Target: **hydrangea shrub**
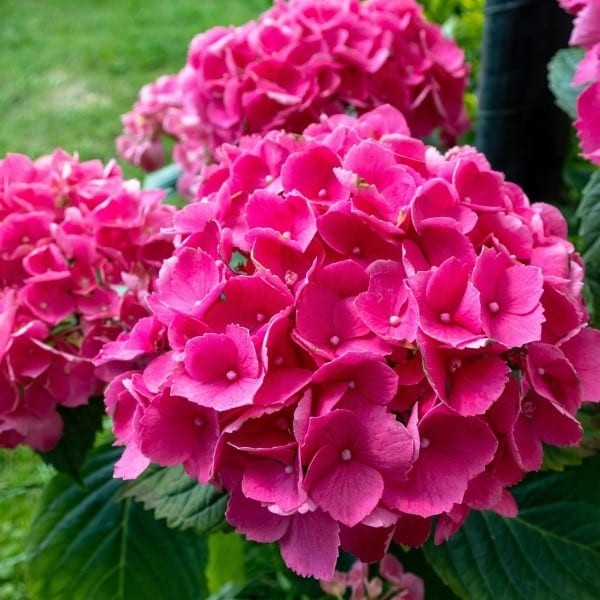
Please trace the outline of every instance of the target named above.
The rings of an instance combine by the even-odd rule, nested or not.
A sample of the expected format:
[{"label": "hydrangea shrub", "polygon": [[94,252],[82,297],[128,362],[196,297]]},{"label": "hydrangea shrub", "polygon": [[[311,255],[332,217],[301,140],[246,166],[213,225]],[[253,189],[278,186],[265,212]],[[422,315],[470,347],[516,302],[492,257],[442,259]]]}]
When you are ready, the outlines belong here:
[{"label": "hydrangea shrub", "polygon": [[143,302],[162,261],[172,253],[172,243],[160,230],[171,223],[173,209],[161,203],[164,194],[160,191],[142,191],[136,181],[125,181],[116,163],[103,164],[98,160],[84,161],[57,149],[53,154],[34,161],[23,155],[10,153],[0,162],[0,447],[10,448],[24,443],[40,451],[48,451],[56,445],[62,433],[62,421],[56,406],[75,407],[86,404],[90,397],[103,393],[103,384],[91,360],[105,341],[114,339],[147,312]]},{"label": "hydrangea shrub", "polygon": [[193,195],[198,172],[202,165],[213,158],[215,147],[224,142],[236,142],[242,134],[265,133],[273,128],[299,132],[322,114],[334,114],[352,109],[361,113],[388,102],[403,112],[414,135],[421,137],[440,127],[446,139],[452,140],[469,125],[462,104],[468,70],[464,62],[464,54],[453,41],[443,37],[439,26],[427,22],[419,5],[412,0],[343,0],[278,0],[272,8],[253,21],[239,27],[215,27],[192,39],[186,64],[180,72],[144,86],[132,111],[123,117],[124,132],[117,142],[118,151],[126,159],[147,170],[155,169],[164,163],[163,133],[175,139],[174,158],[185,170],[179,186],[186,195]]},{"label": "hydrangea shrub", "polygon": [[573,85],[577,86],[582,85],[586,86],[577,99],[577,119],[575,123],[583,156],[596,165],[600,165],[600,0],[561,0],[560,4],[566,10],[575,15],[574,26],[570,40],[570,45],[583,47],[585,54],[578,66],[573,79]]},{"label": "hydrangea shrub", "polygon": [[545,203],[531,204],[520,188],[492,170],[484,157],[469,146],[442,153],[411,136],[405,119],[394,107],[385,104],[357,118],[344,115],[324,116],[300,135],[278,132],[243,138],[239,146],[223,145],[217,152],[218,163],[204,169],[196,200],[176,215],[172,229],[177,248],[162,266],[147,303],[152,313],[102,349],[95,363],[107,369],[116,361],[136,360],[139,367],[113,378],[105,394],[117,441],[126,448],[114,472],[122,478],[136,478],[151,461],[165,466],[182,465],[191,477],[229,492],[228,521],[252,541],[278,542],[285,562],[298,573],[331,581],[340,547],[364,562],[380,561],[393,541],[412,547],[424,543],[437,516],[434,538],[439,543],[458,529],[471,510],[491,510],[507,517],[518,513],[508,488],[541,465],[544,445],[577,445],[583,432],[575,414],[583,402],[598,400],[600,332],[590,328],[582,297],[583,263],[567,238],[567,224],[557,209]]}]

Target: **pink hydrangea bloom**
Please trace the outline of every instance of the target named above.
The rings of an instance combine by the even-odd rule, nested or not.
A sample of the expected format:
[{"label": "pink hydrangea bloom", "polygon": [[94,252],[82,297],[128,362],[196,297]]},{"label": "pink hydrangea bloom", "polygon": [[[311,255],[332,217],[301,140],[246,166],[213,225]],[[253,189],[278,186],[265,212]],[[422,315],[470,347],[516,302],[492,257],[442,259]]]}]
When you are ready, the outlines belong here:
[{"label": "pink hydrangea bloom", "polygon": [[[226,518],[240,531],[255,541],[278,541],[286,564],[299,573],[332,580],[339,546],[366,562],[381,561],[393,540],[406,545],[424,544],[436,516],[435,540],[442,540],[461,526],[470,510],[491,510],[513,517],[518,509],[508,489],[542,462],[542,444],[575,445],[582,433],[574,414],[583,401],[600,401],[600,364],[594,351],[600,332],[590,329],[583,301],[581,260],[568,240],[566,222],[550,205],[533,204],[472,148],[454,148],[444,155],[409,136],[403,116],[388,105],[356,118],[337,114],[310,126],[302,136],[278,132],[243,139],[238,147],[225,145],[218,153],[222,162],[207,168],[195,202],[184,207],[173,223],[177,249],[162,265],[155,290],[147,298],[153,314],[104,348],[96,362],[141,360],[147,366],[121,375],[110,384],[106,399],[117,439],[126,449],[115,473],[135,478],[151,460],[166,466],[181,464],[193,478],[219,486],[231,494]],[[334,22],[344,15],[324,9],[319,18]],[[45,357],[37,355],[28,368],[43,368]]]},{"label": "pink hydrangea bloom", "polygon": [[[24,155],[10,154],[0,161],[0,378],[4,384],[0,406],[0,447],[26,444],[44,452],[53,448],[61,436],[62,422],[56,406],[74,407],[86,404],[90,396],[101,393],[102,382],[91,361],[99,345],[129,329],[146,310],[142,304],[161,263],[172,251],[172,243],[160,230],[172,222],[172,209],[161,204],[162,191],[141,191],[137,181],[124,181],[118,167],[113,162],[105,166],[98,161],[83,162],[59,149],[52,154],[33,161]],[[118,360],[128,361],[121,351]]]},{"label": "pink hydrangea bloom", "polygon": [[566,10],[576,15],[570,41],[571,45],[580,46],[585,49],[585,54],[578,66],[573,79],[573,85],[582,85],[586,86],[577,99],[577,117],[575,124],[583,156],[594,164],[600,165],[600,0],[560,0],[561,6]]},{"label": "pink hydrangea bloom", "polygon": [[214,158],[215,149],[221,142],[235,142],[244,134],[260,133],[279,128],[298,133],[321,115],[339,113],[352,108],[360,114],[387,102],[403,112],[413,133],[421,137],[440,127],[446,139],[452,140],[466,128],[467,120],[462,100],[468,70],[462,52],[453,41],[444,38],[438,26],[427,22],[419,5],[412,0],[381,0],[330,2],[319,0],[278,0],[256,20],[239,27],[216,27],[196,36],[191,43],[186,64],[180,72],[144,86],[131,112],[123,116],[124,132],[117,141],[118,152],[126,159],[148,170],[156,168],[165,160],[161,139],[164,134],[175,139],[174,159],[185,170],[179,186],[188,197],[193,195],[199,169]]}]

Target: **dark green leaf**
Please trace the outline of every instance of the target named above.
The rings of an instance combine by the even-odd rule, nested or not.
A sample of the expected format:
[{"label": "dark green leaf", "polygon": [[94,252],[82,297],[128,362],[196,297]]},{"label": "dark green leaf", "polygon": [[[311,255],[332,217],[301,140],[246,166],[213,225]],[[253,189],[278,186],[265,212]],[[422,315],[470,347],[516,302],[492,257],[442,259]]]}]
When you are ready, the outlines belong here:
[{"label": "dark green leaf", "polygon": [[88,404],[74,408],[58,407],[58,411],[63,421],[64,431],[56,447],[51,451],[44,453],[40,453],[45,462],[49,463],[60,472],[70,476],[82,484],[80,470],[88,452],[92,449],[97,432],[102,429],[102,420],[104,412],[104,404],[102,398],[91,398]]},{"label": "dark green leaf", "polygon": [[473,512],[463,528],[442,546],[427,545],[425,549],[428,560],[446,583],[462,598],[482,600],[530,600],[536,598],[547,600],[597,600],[600,584],[600,456],[595,456],[585,460],[580,467],[566,469],[558,474],[545,472],[532,475],[514,491],[520,510],[517,518],[509,519],[487,512]]},{"label": "dark green leaf", "polygon": [[581,252],[586,262],[600,262],[600,170],[596,170],[583,190],[581,202],[576,213],[580,220],[580,228],[579,232],[582,240]]},{"label": "dark green leaf", "polygon": [[152,465],[136,480],[126,484],[123,491],[123,497],[132,497],[143,503],[145,508],[153,510],[157,518],[164,518],[170,527],[182,529],[192,528],[199,532],[205,533],[218,531],[227,527],[224,515],[227,502],[227,495],[216,490],[213,486],[201,484],[187,476],[182,467],[163,468]]},{"label": "dark green leaf", "polygon": [[600,407],[596,404],[586,404],[579,412],[577,416],[583,427],[584,432],[582,440],[579,446],[575,447],[567,447],[545,446],[544,451],[544,461],[542,468],[548,470],[561,471],[568,466],[576,466],[581,464],[585,458],[594,455],[600,447]]},{"label": "dark green leaf", "polygon": [[576,104],[577,98],[581,91],[583,86],[572,86],[572,80],[576,68],[583,55],[583,50],[579,48],[567,48],[558,51],[548,65],[548,76],[549,86],[555,97],[557,105],[573,119],[577,117],[576,110]]},{"label": "dark green leaf", "polygon": [[203,572],[206,561],[206,544],[203,538],[192,533],[169,529],[165,523],[157,520],[139,504],[130,499],[119,500],[123,482],[112,477],[113,466],[120,454],[120,449],[104,446],[95,450],[81,470],[85,488],[77,487],[69,477],[57,475],[46,488],[28,537],[29,564],[28,585],[31,600],[197,600],[207,597]]}]

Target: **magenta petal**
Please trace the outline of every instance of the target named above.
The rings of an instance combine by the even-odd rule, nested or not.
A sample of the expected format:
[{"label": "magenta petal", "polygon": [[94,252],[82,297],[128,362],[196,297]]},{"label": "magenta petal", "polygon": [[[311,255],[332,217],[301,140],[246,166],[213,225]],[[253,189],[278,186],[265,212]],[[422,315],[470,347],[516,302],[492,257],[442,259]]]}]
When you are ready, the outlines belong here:
[{"label": "magenta petal", "polygon": [[68,288],[71,284],[70,277],[67,280],[38,282],[25,285],[22,290],[22,297],[23,301],[34,314],[45,322],[55,325],[72,314],[76,307],[73,295]]},{"label": "magenta petal", "polygon": [[189,376],[181,376],[173,384],[173,394],[185,397],[198,404],[223,410],[252,403],[254,395],[261,385],[262,377],[257,355],[248,330],[236,325],[227,325],[226,335],[209,333],[189,340],[185,347],[184,365]]},{"label": "magenta petal", "polygon": [[213,258],[202,250],[195,248],[182,248],[175,256],[164,261],[156,284],[157,292],[151,296],[151,305],[156,308],[155,313],[158,317],[163,314],[168,318],[177,312],[185,314],[197,314],[201,306],[206,304],[211,292],[216,289],[220,279],[219,271]]},{"label": "magenta petal", "polygon": [[281,511],[288,512],[295,510],[306,500],[306,495],[300,488],[298,471],[293,465],[285,464],[275,460],[263,459],[257,459],[248,463],[242,479],[242,491],[247,497],[258,501],[277,505]]},{"label": "magenta petal", "polygon": [[377,506],[384,488],[382,476],[374,468],[351,459],[347,460],[343,459],[338,449],[329,445],[325,445],[317,452],[311,462],[305,478],[305,488],[312,499],[335,519],[351,527],[355,525],[368,515]]},{"label": "magenta petal", "polygon": [[421,437],[421,447],[419,456],[410,473],[406,482],[397,484],[384,494],[384,502],[397,510],[425,517],[431,516],[451,510],[453,504],[461,502],[470,480],[484,470],[485,466],[492,460],[497,448],[497,440],[486,423],[477,417],[462,417],[442,405],[428,411],[419,424],[419,430]]},{"label": "magenta petal", "polygon": [[154,462],[166,466],[176,465],[198,456],[205,467],[201,469],[202,479],[207,481],[218,436],[218,427],[215,411],[204,408],[180,398],[163,394],[156,397],[144,411],[139,423],[139,434],[140,446],[144,454]]},{"label": "magenta petal", "polygon": [[527,471],[534,471],[539,469],[542,463],[543,457],[543,446],[538,436],[533,427],[531,420],[521,416],[516,422],[509,440],[517,461],[522,468]]},{"label": "magenta petal", "polygon": [[263,190],[257,190],[251,197],[246,206],[247,223],[250,229],[247,235],[250,242],[261,236],[267,236],[291,245],[302,252],[306,251],[316,233],[316,221],[315,216],[308,202],[302,196],[289,194],[284,198],[274,193]]},{"label": "magenta petal", "polygon": [[580,381],[582,388],[582,402],[600,402],[600,331],[592,328],[585,328],[574,337],[561,344],[560,348],[574,368]]},{"label": "magenta petal", "polygon": [[241,491],[235,489],[231,494],[227,505],[226,516],[229,523],[235,527],[237,531],[243,534],[250,540],[265,543],[274,542],[280,539],[288,529],[290,517],[283,517],[270,512],[259,503],[245,497]]},{"label": "magenta petal", "polygon": [[500,397],[508,380],[509,370],[508,366],[499,356],[488,356],[484,354],[470,356],[438,346],[434,342],[423,339],[421,345],[427,376],[439,397],[449,406],[462,415],[467,416],[482,414]]},{"label": "magenta petal", "polygon": [[297,514],[292,517],[292,521],[285,535],[280,540],[281,555],[288,566],[298,574],[328,580],[333,579],[334,571],[338,556],[339,540],[339,527],[337,523],[323,512],[318,510],[302,514]]},{"label": "magenta petal", "polygon": [[342,548],[363,562],[370,563],[379,561],[383,558],[389,547],[394,530],[394,525],[387,527],[371,527],[361,524],[351,527],[341,526],[340,531],[340,541]]}]

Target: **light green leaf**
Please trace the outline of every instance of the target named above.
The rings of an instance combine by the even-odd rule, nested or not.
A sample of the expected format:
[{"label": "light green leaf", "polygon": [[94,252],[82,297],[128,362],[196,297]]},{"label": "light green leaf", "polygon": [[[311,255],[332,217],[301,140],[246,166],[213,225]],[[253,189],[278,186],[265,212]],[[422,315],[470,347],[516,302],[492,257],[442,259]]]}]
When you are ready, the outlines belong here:
[{"label": "light green leaf", "polygon": [[169,527],[184,529],[194,528],[197,532],[205,533],[218,531],[228,527],[224,517],[227,500],[227,494],[217,491],[212,485],[203,485],[190,478],[180,466],[165,468],[151,465],[139,478],[126,484],[123,490],[123,497],[129,497],[134,498],[143,503],[146,508],[153,510],[157,518],[165,518]]},{"label": "light green leaf", "polygon": [[143,189],[160,189],[167,190],[167,195],[164,201],[167,204],[172,204],[179,207],[184,206],[187,202],[177,194],[177,182],[182,173],[181,167],[174,162],[146,175],[143,181]]},{"label": "light green leaf", "polygon": [[234,532],[228,533],[215,533],[208,537],[209,558],[206,570],[209,592],[216,593],[226,586],[239,585],[246,583],[246,578],[244,558],[245,540],[238,534]]},{"label": "light green leaf", "polygon": [[144,189],[175,189],[178,178],[181,174],[181,169],[179,165],[172,163],[150,173],[144,178],[143,185]]},{"label": "light green leaf", "polygon": [[206,561],[206,544],[203,538],[192,533],[170,529],[132,499],[119,500],[123,482],[112,478],[113,465],[120,455],[120,449],[104,446],[94,451],[82,469],[84,487],[77,486],[70,478],[58,474],[47,486],[28,536],[28,550],[30,554],[27,583],[31,600],[200,600],[207,596],[204,569]]},{"label": "light green leaf", "polygon": [[558,51],[548,65],[548,78],[549,86],[555,97],[557,105],[573,119],[576,119],[576,104],[577,98],[581,91],[583,86],[573,86],[572,83],[573,76],[577,65],[583,56],[583,50],[579,48],[567,48]]},{"label": "light green leaf", "polygon": [[462,598],[482,600],[529,600],[533,599],[554,600],[597,600],[600,584],[600,457],[594,456],[576,468],[568,468],[558,473],[539,473],[531,476],[514,491],[520,510],[517,518],[509,519],[487,512],[473,512],[461,530],[441,546],[426,545],[425,550],[427,559],[445,582]]}]

